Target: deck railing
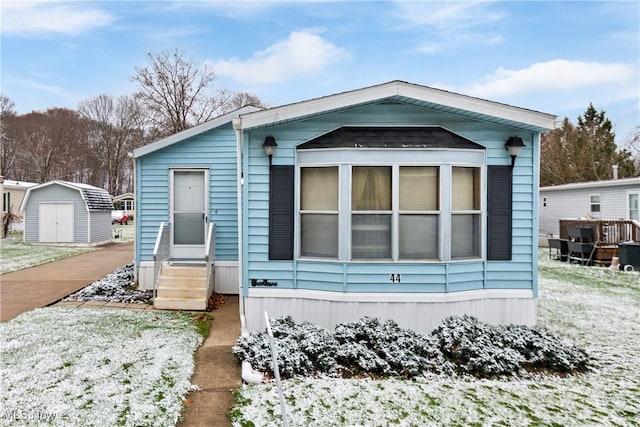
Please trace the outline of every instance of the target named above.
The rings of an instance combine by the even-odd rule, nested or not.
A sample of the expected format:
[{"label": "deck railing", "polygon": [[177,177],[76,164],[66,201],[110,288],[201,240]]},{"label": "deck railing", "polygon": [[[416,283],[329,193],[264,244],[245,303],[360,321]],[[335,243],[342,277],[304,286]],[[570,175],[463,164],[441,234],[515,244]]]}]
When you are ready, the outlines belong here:
[{"label": "deck railing", "polygon": [[598,246],[613,246],[622,242],[635,241],[640,241],[640,223],[633,220],[615,220],[593,219],[560,219],[560,238],[569,239],[568,227],[587,227],[593,229],[594,241]]},{"label": "deck railing", "polygon": [[170,257],[170,233],[171,227],[170,223],[162,222],[159,227],[153,251],[154,271],[153,283],[154,299],[157,293],[158,283],[162,270],[162,266]]}]

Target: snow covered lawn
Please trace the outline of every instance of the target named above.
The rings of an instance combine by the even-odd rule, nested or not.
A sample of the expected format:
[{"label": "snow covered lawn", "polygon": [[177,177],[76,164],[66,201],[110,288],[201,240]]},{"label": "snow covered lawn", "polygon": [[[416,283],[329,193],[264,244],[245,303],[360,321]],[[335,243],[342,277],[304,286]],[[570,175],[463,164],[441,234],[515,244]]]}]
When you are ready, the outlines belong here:
[{"label": "snow covered lawn", "polygon": [[173,312],[138,312],[134,311],[64,308],[50,307],[27,312],[8,322],[0,324],[0,425],[5,426],[174,426],[179,419],[185,396],[193,387],[190,382],[194,369],[193,352],[203,342],[192,316]]},{"label": "snow covered lawn", "polygon": [[56,247],[24,244],[22,241],[22,233],[12,233],[11,237],[0,240],[0,274],[11,272],[65,258],[94,250],[93,248],[63,247]]},{"label": "snow covered lawn", "polygon": [[[637,426],[640,414],[640,275],[574,265],[548,260],[546,251],[540,250],[540,297],[538,307],[538,322],[573,343],[586,349],[594,359],[596,367],[588,374],[563,377],[543,375],[528,380],[509,380],[463,379],[432,375],[415,381],[393,380],[314,378],[291,379],[282,383],[291,426],[341,426],[506,425],[510,426],[543,425],[581,426],[590,425]],[[267,426],[281,424],[279,401],[274,382],[267,384],[244,386],[237,394],[237,403],[233,412],[234,426]]]}]

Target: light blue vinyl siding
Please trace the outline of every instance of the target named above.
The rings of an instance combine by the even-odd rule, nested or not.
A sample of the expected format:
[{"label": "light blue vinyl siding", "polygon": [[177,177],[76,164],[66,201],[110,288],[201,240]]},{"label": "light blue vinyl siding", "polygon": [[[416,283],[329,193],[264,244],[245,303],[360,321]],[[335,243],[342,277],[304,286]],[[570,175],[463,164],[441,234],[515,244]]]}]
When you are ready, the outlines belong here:
[{"label": "light blue vinyl siding", "polygon": [[[266,279],[277,283],[279,288],[290,288],[354,292],[451,292],[478,289],[531,289],[536,293],[534,237],[537,184],[537,135],[523,129],[510,128],[468,119],[459,115],[443,113],[408,105],[381,104],[364,106],[276,126],[245,131],[243,164],[245,180],[244,197],[247,202],[243,212],[245,237],[243,251],[245,255],[243,266],[246,287],[251,279]],[[268,159],[262,147],[265,136],[275,136],[278,145],[273,160],[273,165],[296,165],[296,146],[342,126],[361,126],[441,126],[485,147],[486,165],[509,165],[511,161],[503,145],[510,136],[517,135],[523,138],[526,146],[517,158],[513,176],[513,214],[512,261],[471,260],[446,262],[352,262],[312,260],[268,261],[268,224],[269,210]],[[401,283],[391,283],[390,274],[400,274]],[[411,162],[412,152],[408,149],[406,161]],[[486,234],[486,223],[482,228]],[[486,235],[483,242],[486,247]]]},{"label": "light blue vinyl siding", "polygon": [[238,226],[237,213],[236,138],[231,123],[142,156],[136,160],[138,206],[136,210],[138,228],[137,235],[136,260],[141,261],[152,261],[153,249],[160,222],[169,222],[169,182],[170,170],[174,168],[205,168],[209,170],[209,221],[216,224],[216,259],[223,261],[238,261]]}]

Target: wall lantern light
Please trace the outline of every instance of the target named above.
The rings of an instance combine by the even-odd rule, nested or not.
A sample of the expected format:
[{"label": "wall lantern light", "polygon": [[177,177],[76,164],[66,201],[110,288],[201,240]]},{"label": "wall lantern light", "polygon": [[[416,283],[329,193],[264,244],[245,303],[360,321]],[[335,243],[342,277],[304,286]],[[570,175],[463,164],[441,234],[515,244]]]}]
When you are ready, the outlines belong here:
[{"label": "wall lantern light", "polygon": [[515,160],[521,151],[525,146],[521,137],[515,136],[511,136],[505,144],[505,148],[508,152],[511,157],[511,169],[514,169]]},{"label": "wall lantern light", "polygon": [[276,140],[272,135],[266,137],[264,143],[263,142],[263,147],[269,159],[269,165],[271,168],[272,162],[272,157],[274,153],[277,146]]}]

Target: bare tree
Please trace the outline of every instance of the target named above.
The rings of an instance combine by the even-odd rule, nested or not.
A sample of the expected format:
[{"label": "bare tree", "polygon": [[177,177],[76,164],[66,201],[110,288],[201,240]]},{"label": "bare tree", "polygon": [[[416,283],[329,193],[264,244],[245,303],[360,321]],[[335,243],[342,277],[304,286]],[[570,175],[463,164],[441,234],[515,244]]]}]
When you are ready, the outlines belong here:
[{"label": "bare tree", "polygon": [[125,189],[127,180],[127,174],[131,172],[130,162],[127,154],[137,146],[136,142],[142,140],[142,126],[140,109],[135,99],[129,96],[122,96],[115,100],[112,96],[104,94],[81,102],[78,109],[81,116],[87,120],[89,131],[88,144],[96,159],[98,168],[102,173],[102,179],[110,194],[117,195]]},{"label": "bare tree", "polygon": [[0,95],[0,175],[9,177],[13,177],[14,172],[13,169],[16,157],[16,140],[14,135],[12,134],[13,128],[12,124],[15,120],[16,115],[15,108],[15,104],[10,99],[3,95]]},{"label": "bare tree", "polygon": [[260,108],[268,108],[268,106],[264,103],[256,96],[246,92],[241,92],[233,95],[229,101],[223,106],[223,112],[225,113],[230,112],[249,105],[254,106]]},{"label": "bare tree", "polygon": [[27,181],[44,182],[54,179],[73,180],[79,180],[78,170],[85,163],[88,152],[86,148],[87,134],[86,123],[77,112],[67,109],[53,108],[43,112],[34,112],[16,117],[15,125],[16,151],[16,169],[18,176],[14,179]]},{"label": "bare tree", "polygon": [[159,130],[162,136],[172,134],[209,120],[219,115],[231,95],[227,90],[214,90],[213,85],[215,78],[215,72],[206,64],[198,65],[193,59],[187,58],[182,50],[176,49],[155,54],[147,53],[149,64],[145,67],[136,67],[136,75],[131,78],[139,86],[135,96],[144,107],[144,113],[151,125]]}]

